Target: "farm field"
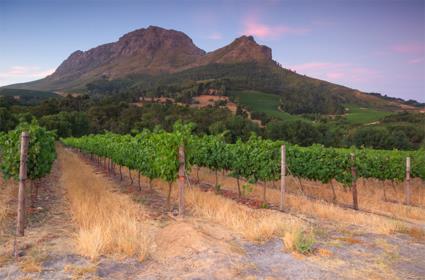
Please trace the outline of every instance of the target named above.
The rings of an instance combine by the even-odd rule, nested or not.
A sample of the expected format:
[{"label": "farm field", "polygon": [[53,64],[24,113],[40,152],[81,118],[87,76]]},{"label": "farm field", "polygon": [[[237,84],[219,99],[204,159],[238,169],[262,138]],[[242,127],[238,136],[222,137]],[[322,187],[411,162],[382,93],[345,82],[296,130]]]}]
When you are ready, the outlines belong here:
[{"label": "farm field", "polygon": [[[307,120],[300,116],[290,114],[279,110],[278,107],[280,97],[277,95],[252,90],[250,91],[232,91],[231,95],[235,96],[241,105],[249,107],[253,111],[262,112],[272,117],[282,120]],[[347,112],[344,116],[351,125],[362,125],[376,122],[391,114],[391,112],[368,108],[359,107],[358,105],[346,105]]]},{"label": "farm field", "polygon": [[[43,187],[36,203],[37,207],[30,216],[26,237],[17,240],[23,255],[17,263],[10,257],[13,249],[13,210],[16,204],[14,199],[16,184],[9,181],[2,183],[2,204],[10,206],[2,217],[1,260],[0,275],[2,279],[38,278],[45,279],[94,279],[164,279],[179,275],[180,279],[206,278],[217,279],[357,279],[361,278],[376,279],[419,279],[423,275],[425,244],[423,207],[424,200],[412,200],[417,207],[404,206],[395,202],[402,199],[402,185],[388,188],[387,203],[382,201],[382,190],[377,182],[370,180],[359,186],[360,212],[307,198],[313,196],[330,201],[333,195],[328,186],[302,179],[303,194],[298,181],[290,175],[287,179],[288,193],[285,203],[289,207],[285,213],[274,210],[279,201],[279,192],[269,182],[266,197],[271,209],[260,209],[263,192],[262,184],[250,184],[241,200],[237,195],[236,179],[219,171],[218,179],[221,189],[215,190],[215,172],[205,168],[200,169],[199,174],[194,168],[186,185],[185,201],[188,209],[183,220],[172,215],[177,208],[178,196],[176,183],[172,183],[170,203],[167,207],[168,183],[159,179],[151,180],[123,167],[104,165],[104,161],[62,146],[57,146],[58,157],[49,176],[43,179]],[[350,195],[335,182],[337,202],[349,203]],[[423,181],[412,181],[413,192],[422,198]],[[383,211],[385,215],[368,213],[362,210]]]},{"label": "farm field", "polygon": [[[270,116],[275,117],[282,120],[288,120],[303,119],[302,117],[296,116],[279,110],[278,107],[280,97],[278,95],[272,94],[256,91],[250,90],[252,91],[232,91],[231,94],[237,98],[239,103],[244,106],[249,106],[250,110],[265,113]],[[258,101],[261,100],[261,102]]]},{"label": "farm field", "polygon": [[346,115],[346,119],[352,124],[367,124],[376,122],[391,114],[391,112],[381,111],[369,108],[364,108],[357,106],[348,105],[347,107],[348,111]]}]

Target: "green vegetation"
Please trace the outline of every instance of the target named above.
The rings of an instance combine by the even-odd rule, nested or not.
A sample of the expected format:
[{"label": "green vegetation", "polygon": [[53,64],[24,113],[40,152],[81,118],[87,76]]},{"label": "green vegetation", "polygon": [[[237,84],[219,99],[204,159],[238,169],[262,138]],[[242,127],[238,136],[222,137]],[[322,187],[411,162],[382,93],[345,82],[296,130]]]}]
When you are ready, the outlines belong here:
[{"label": "green vegetation", "polygon": [[[175,122],[180,120],[184,123],[195,123],[194,133],[198,135],[217,135],[222,134],[227,143],[235,143],[239,137],[244,141],[248,140],[252,133],[273,140],[283,140],[293,144],[304,146],[315,144],[322,144],[328,147],[349,147],[353,145],[359,147],[364,146],[369,148],[410,150],[425,147],[425,114],[407,112],[390,115],[382,119],[379,124],[369,125],[356,125],[349,123],[343,115],[334,117],[318,114],[300,115],[294,116],[277,110],[273,105],[278,96],[262,92],[230,91],[235,92],[248,104],[260,106],[262,112],[251,112],[251,118],[261,120],[262,126],[252,122],[239,106],[235,115],[222,105],[218,104],[198,109],[185,104],[174,104],[170,102],[164,104],[145,102],[141,108],[132,103],[139,102],[140,93],[118,93],[99,97],[86,95],[49,99],[36,104],[30,105],[23,104],[13,98],[0,97],[0,131],[8,131],[15,128],[18,123],[23,121],[31,122],[34,117],[40,124],[50,130],[55,130],[59,137],[80,136],[92,133],[102,133],[106,131],[123,134],[129,133],[136,134],[146,128],[152,130],[158,127],[170,132]],[[214,88],[219,84],[214,79],[197,84],[194,88],[194,94]],[[255,99],[264,99],[265,102],[254,103]],[[270,117],[268,113],[274,114],[283,118]],[[251,94],[256,97],[250,99]]]},{"label": "green vegetation", "polygon": [[60,98],[60,96],[52,92],[45,91],[31,90],[19,89],[15,89],[3,88],[5,89],[0,89],[0,97],[12,97],[19,100],[23,103],[28,104],[34,104],[44,100],[46,100],[50,98]]},{"label": "green vegetation", "polygon": [[41,127],[35,122],[30,124],[26,123],[22,123],[15,129],[3,134],[0,134],[0,156],[1,160],[0,169],[5,179],[6,178],[13,178],[17,180],[19,175],[20,153],[20,138],[23,131],[29,132],[30,141],[29,142],[28,155],[27,170],[28,178],[32,180],[41,178],[48,174],[56,157],[55,146],[55,134]]},{"label": "green vegetation", "polygon": [[[265,140],[252,135],[247,142],[238,141],[234,144],[227,144],[221,136],[207,136],[199,137],[190,134],[192,125],[182,125],[177,123],[173,132],[155,131],[156,132],[145,131],[135,136],[107,134],[85,136],[81,138],[67,138],[62,140],[65,145],[71,146],[92,154],[110,158],[113,162],[126,165],[130,168],[136,169],[143,174],[163,179],[169,182],[176,178],[178,169],[177,147],[185,142],[187,166],[195,165],[209,168],[217,172],[221,170],[227,170],[237,178],[244,178],[252,182],[277,180],[280,175],[280,151],[281,141]],[[296,177],[328,183],[332,178],[345,185],[349,185],[353,179],[351,172],[352,165],[356,167],[358,177],[373,178],[384,180],[403,180],[405,176],[405,165],[406,157],[410,156],[412,160],[412,176],[425,179],[425,154],[423,150],[409,152],[365,149],[340,149],[328,148],[318,145],[307,147],[299,147],[295,145],[287,145],[287,166],[289,173]],[[357,154],[355,162],[351,161],[351,153]],[[145,156],[149,153],[144,153],[148,148],[153,156]]]},{"label": "green vegetation", "polygon": [[361,107],[354,105],[348,105],[345,107],[349,110],[346,111],[346,119],[352,124],[368,124],[376,122],[382,120],[383,118],[392,114],[391,112],[378,110],[370,108]]},{"label": "green vegetation", "polygon": [[282,120],[288,120],[303,119],[301,117],[287,113],[282,111],[278,108],[280,101],[280,97],[275,94],[271,94],[258,91],[248,90],[242,91],[232,91],[228,94],[235,98],[236,103],[241,105],[251,112],[262,112],[272,117]]}]

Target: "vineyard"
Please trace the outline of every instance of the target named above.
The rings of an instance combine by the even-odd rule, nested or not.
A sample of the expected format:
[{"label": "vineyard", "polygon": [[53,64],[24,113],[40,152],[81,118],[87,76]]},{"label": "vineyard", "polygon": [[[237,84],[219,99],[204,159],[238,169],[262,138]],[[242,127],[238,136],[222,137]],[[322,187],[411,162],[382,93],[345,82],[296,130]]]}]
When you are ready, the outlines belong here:
[{"label": "vineyard", "polygon": [[[364,241],[356,239],[351,231],[354,226],[368,241],[375,233],[379,238],[367,245],[371,249],[387,234],[389,240],[401,233],[423,240],[423,200],[416,197],[423,196],[424,164],[424,151],[382,151],[366,149],[337,149],[320,146],[302,147],[278,141],[265,140],[253,134],[247,141],[226,142],[224,135],[193,135],[193,125],[175,124],[173,131],[146,130],[134,135],[122,135],[109,132],[77,138],[65,138],[55,147],[55,134],[34,123],[22,124],[16,129],[0,136],[1,170],[4,179],[19,180],[19,197],[32,195],[32,185],[47,177],[51,180],[50,186],[44,181],[41,195],[30,205],[18,207],[18,226],[22,209],[27,209],[27,222],[36,220],[45,207],[52,212],[51,220],[43,221],[45,236],[34,235],[34,222],[27,223],[25,236],[19,229],[4,248],[5,256],[15,256],[7,261],[10,266],[14,259],[34,270],[32,253],[17,258],[16,248],[30,248],[26,244],[31,240],[37,246],[68,231],[63,240],[67,245],[75,241],[75,248],[67,253],[81,256],[80,262],[95,262],[113,255],[120,255],[152,263],[160,275],[175,275],[183,258],[186,267],[192,267],[194,261],[190,250],[219,253],[208,256],[202,267],[204,275],[208,274],[213,266],[208,261],[232,267],[235,260],[243,266],[246,262],[246,255],[237,253],[246,250],[249,256],[255,256],[257,245],[263,253],[260,262],[279,279],[288,265],[282,257],[290,252],[322,258],[333,258],[334,248],[338,248],[335,254],[353,256],[349,249],[354,243],[361,248]],[[360,189],[362,205],[353,211],[348,204],[360,177],[369,181],[394,182],[393,186],[409,185],[410,175],[414,180],[412,189],[413,201],[407,205],[394,201],[367,199],[365,189]],[[43,257],[36,272],[57,271],[74,272],[72,265],[57,269],[45,266]],[[63,229],[65,215],[59,215],[68,204],[72,218],[72,231]],[[334,201],[321,201],[320,195],[327,184],[332,187]],[[172,257],[179,258],[170,262],[178,267],[164,267],[163,260]],[[404,195],[394,187],[386,191],[400,196]],[[298,183],[307,192],[293,192]],[[341,239],[351,245],[331,245]],[[87,268],[87,274],[102,270],[102,264],[95,270]],[[373,266],[373,262],[360,275],[366,275]],[[332,279],[339,272],[328,269]],[[228,255],[232,255],[232,263],[227,265],[226,260]],[[280,191],[274,184],[278,181],[282,182]],[[24,187],[28,177],[31,189]],[[362,262],[354,265],[356,270],[363,266]],[[56,204],[60,211],[48,209]],[[264,249],[267,244],[275,244],[273,248]],[[24,161],[26,176],[21,174]],[[141,273],[145,273],[144,266],[137,269]],[[129,268],[123,269],[119,273],[127,273]],[[418,252],[415,264],[422,255]],[[392,276],[392,271],[381,272]],[[173,189],[177,180],[179,189]],[[232,234],[223,240],[229,230]],[[398,252],[393,248],[388,253]],[[0,279],[2,274],[0,257]],[[60,178],[52,176],[59,173]]]},{"label": "vineyard", "polygon": [[121,166],[127,167],[129,171],[134,170],[151,180],[158,178],[168,182],[171,190],[171,183],[177,179],[179,166],[178,153],[179,146],[184,145],[186,153],[186,172],[189,173],[192,166],[199,168],[204,167],[214,171],[216,175],[216,188],[220,187],[217,180],[218,172],[225,171],[237,179],[239,196],[241,192],[239,180],[243,179],[251,183],[277,181],[281,176],[281,146],[286,145],[286,157],[285,172],[295,177],[326,183],[332,182],[333,179],[349,189],[358,177],[402,182],[406,177],[406,159],[410,159],[409,176],[425,179],[425,154],[424,150],[414,151],[391,151],[364,149],[343,149],[327,148],[320,145],[314,145],[310,147],[302,147],[286,144],[280,141],[265,140],[253,135],[248,141],[244,142],[239,140],[233,144],[227,144],[222,136],[195,136],[191,134],[191,126],[177,123],[173,132],[157,131],[146,130],[134,136],[108,133],[77,138],[67,138],[61,140],[65,145],[76,148],[92,157],[97,155],[99,161],[103,158],[104,162],[112,168],[115,164]]}]

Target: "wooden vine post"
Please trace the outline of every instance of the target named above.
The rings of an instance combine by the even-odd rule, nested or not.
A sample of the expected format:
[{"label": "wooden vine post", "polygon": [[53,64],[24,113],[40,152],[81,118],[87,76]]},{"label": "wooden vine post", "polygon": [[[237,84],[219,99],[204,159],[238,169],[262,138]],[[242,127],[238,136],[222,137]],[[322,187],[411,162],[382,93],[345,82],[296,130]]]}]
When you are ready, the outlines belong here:
[{"label": "wooden vine post", "polygon": [[351,168],[352,182],[352,188],[353,204],[353,208],[356,210],[358,210],[358,204],[357,185],[357,177],[355,163],[355,157],[354,153],[351,153],[351,158],[352,164]]},{"label": "wooden vine post", "polygon": [[280,196],[280,211],[283,211],[284,209],[284,203],[285,189],[285,185],[286,167],[286,150],[285,145],[282,145],[281,148],[281,176],[280,187],[281,191]]},{"label": "wooden vine post", "polygon": [[25,185],[27,177],[27,164],[28,152],[29,136],[28,132],[22,132],[21,136],[20,159],[19,181],[18,200],[17,221],[16,236],[24,236],[25,222]]},{"label": "wooden vine post", "polygon": [[182,217],[184,216],[184,194],[185,174],[185,153],[184,146],[180,144],[179,149],[178,157],[179,163],[179,169],[178,173],[179,177],[178,177],[179,197],[179,216]]},{"label": "wooden vine post", "polygon": [[411,203],[411,191],[410,180],[410,176],[411,166],[410,157],[407,157],[406,160],[406,169],[405,186],[405,204],[410,205]]}]

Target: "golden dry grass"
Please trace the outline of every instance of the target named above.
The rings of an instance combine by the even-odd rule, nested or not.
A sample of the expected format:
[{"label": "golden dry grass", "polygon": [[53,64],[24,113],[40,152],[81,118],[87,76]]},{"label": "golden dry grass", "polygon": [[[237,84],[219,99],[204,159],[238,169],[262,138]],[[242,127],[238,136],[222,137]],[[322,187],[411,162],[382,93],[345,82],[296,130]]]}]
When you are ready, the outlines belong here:
[{"label": "golden dry grass", "polygon": [[[380,216],[356,211],[349,209],[345,209],[331,203],[324,201],[316,200],[312,200],[302,195],[298,195],[287,193],[285,199],[285,206],[298,213],[335,222],[339,224],[352,224],[367,227],[371,232],[388,234],[395,232],[402,223]],[[235,179],[230,177],[221,175],[219,181],[223,189],[231,190],[236,192],[237,188]],[[266,193],[268,202],[278,206],[280,202],[280,190],[272,188],[268,188]],[[208,170],[202,169],[200,173],[201,181],[205,181],[211,183],[215,182],[215,175]],[[259,186],[254,186],[252,192],[247,196],[251,198],[262,200],[263,194],[263,189]],[[290,177],[288,184],[289,190],[295,192],[299,189],[295,184],[295,179],[292,183]],[[399,205],[400,208],[404,207],[413,208],[410,210],[419,213],[424,210],[416,207],[411,207]],[[306,192],[306,185],[303,181],[304,191]],[[348,197],[351,193],[344,194]],[[315,188],[318,190],[327,188]],[[343,190],[339,192],[345,193]],[[394,212],[395,216],[398,213]]]},{"label": "golden dry grass", "polygon": [[88,274],[91,274],[96,272],[97,266],[96,264],[92,264],[80,266],[81,265],[78,265],[68,264],[64,266],[64,271],[72,274],[72,279],[85,279],[88,277],[84,277]]},{"label": "golden dry grass", "polygon": [[11,209],[10,201],[17,197],[17,184],[11,181],[4,182],[1,178],[0,181],[0,235],[4,232],[6,224],[7,219],[11,214],[13,211],[13,209]]},{"label": "golden dry grass", "polygon": [[[366,180],[360,179],[358,182],[358,196],[360,209],[386,214],[398,218],[403,218],[420,220],[425,221],[425,208],[407,206],[402,204],[404,199],[404,188],[403,183],[396,183],[386,182],[370,179]],[[306,195],[325,200],[331,202],[333,196],[330,184],[326,185],[321,183],[302,180],[303,190]],[[414,179],[411,184],[413,194],[412,199],[412,205],[425,206],[425,185],[420,179]],[[352,205],[352,193],[346,189],[341,185],[336,182],[333,182],[338,203]],[[299,188],[299,182],[290,176],[288,186],[290,192],[297,192]]]},{"label": "golden dry grass", "polygon": [[[294,232],[294,229],[303,230],[309,227],[303,221],[293,216],[279,212],[262,209],[255,210],[239,204],[236,202],[211,192],[205,192],[195,188],[186,187],[185,194],[185,202],[191,213],[195,216],[203,218],[217,223],[223,225],[248,240],[260,242],[268,240],[275,236],[282,236],[287,232]],[[168,190],[167,183],[159,180],[155,180],[155,188],[165,194]],[[176,201],[178,196],[177,189],[173,186],[171,197]]]},{"label": "golden dry grass", "polygon": [[[359,208],[363,210],[391,216],[395,218],[417,220],[422,222],[425,221],[425,207],[413,207],[402,204],[404,197],[404,187],[403,183],[397,183],[385,182],[374,180],[358,179],[358,190]],[[294,194],[301,194],[301,189],[306,196],[312,197],[329,202],[333,202],[333,195],[331,185],[302,179],[300,180],[291,176],[287,176],[287,192]],[[412,205],[425,206],[425,183],[419,179],[415,179],[411,181],[412,195]],[[352,205],[352,195],[350,191],[346,189],[341,185],[334,181],[333,183],[338,203],[348,205]],[[219,178],[220,183],[226,187],[236,188],[236,182],[234,178],[222,174]],[[215,179],[214,175],[210,170],[202,168],[200,174],[201,180],[208,182],[213,183]],[[274,192],[268,192],[267,200],[273,201]],[[255,189],[262,189],[259,185],[254,185]],[[274,185],[279,187],[279,182],[275,182]],[[384,201],[384,188],[386,199],[389,201]]]},{"label": "golden dry grass", "polygon": [[61,184],[65,187],[70,203],[71,212],[74,220],[79,229],[76,237],[77,249],[80,254],[94,259],[104,254],[120,256],[137,256],[141,260],[145,259],[148,254],[151,239],[150,236],[149,226],[141,217],[144,211],[141,206],[136,204],[127,196],[116,192],[112,192],[112,184],[99,175],[95,175],[94,170],[88,165],[79,159],[77,155],[62,148],[58,148],[58,157],[63,171],[61,179]]},{"label": "golden dry grass", "polygon": [[303,228],[307,226],[300,220],[292,216],[285,214],[267,210],[254,210],[218,195],[211,192],[203,192],[197,189],[187,189],[185,196],[185,201],[190,206],[192,213],[196,216],[202,217],[222,224],[241,235],[248,240],[257,241],[266,241],[277,235],[282,235],[286,232],[289,232],[295,228]]}]

